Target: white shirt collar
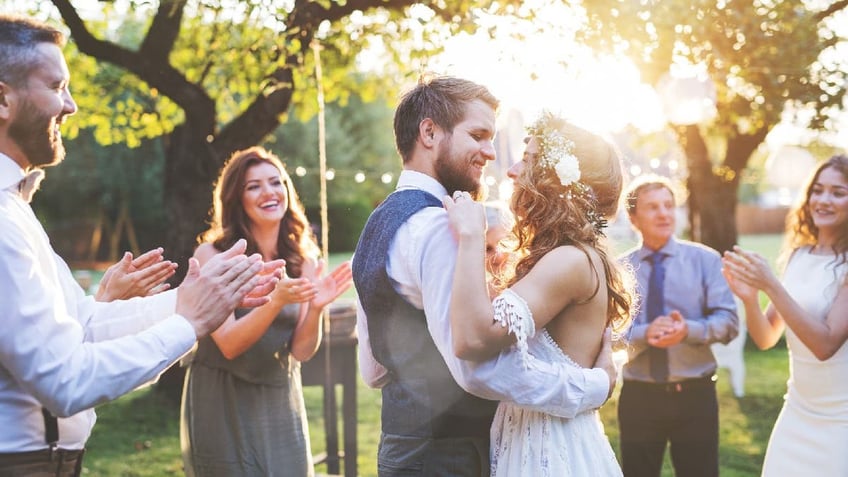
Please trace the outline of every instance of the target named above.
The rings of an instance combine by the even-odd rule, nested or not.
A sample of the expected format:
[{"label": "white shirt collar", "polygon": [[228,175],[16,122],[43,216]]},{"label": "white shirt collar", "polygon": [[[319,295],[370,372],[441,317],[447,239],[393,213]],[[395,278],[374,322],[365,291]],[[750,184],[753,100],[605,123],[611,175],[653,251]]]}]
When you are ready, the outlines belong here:
[{"label": "white shirt collar", "polygon": [[440,199],[447,195],[447,191],[445,187],[434,178],[426,174],[410,170],[403,170],[399,176],[396,188],[398,190],[413,188],[420,189],[425,191]]},{"label": "white shirt collar", "polygon": [[17,192],[17,186],[24,177],[25,174],[23,169],[13,160],[8,156],[0,152],[0,190],[4,190],[12,188]]}]

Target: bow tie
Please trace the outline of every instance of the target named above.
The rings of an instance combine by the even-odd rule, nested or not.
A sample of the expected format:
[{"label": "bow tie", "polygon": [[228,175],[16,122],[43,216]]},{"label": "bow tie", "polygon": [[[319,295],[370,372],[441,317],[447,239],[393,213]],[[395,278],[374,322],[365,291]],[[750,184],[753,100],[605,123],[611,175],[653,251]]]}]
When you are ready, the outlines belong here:
[{"label": "bow tie", "polygon": [[21,196],[27,203],[31,202],[33,196],[44,176],[44,170],[36,168],[29,171],[22,180],[18,183],[18,189]]}]

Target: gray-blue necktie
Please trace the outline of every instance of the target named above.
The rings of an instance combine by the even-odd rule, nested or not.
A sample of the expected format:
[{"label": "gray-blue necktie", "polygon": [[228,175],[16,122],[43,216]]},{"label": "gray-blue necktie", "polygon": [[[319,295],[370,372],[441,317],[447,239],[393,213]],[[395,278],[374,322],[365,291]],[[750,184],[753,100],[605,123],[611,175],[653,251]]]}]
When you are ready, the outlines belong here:
[{"label": "gray-blue necktie", "polygon": [[[662,263],[666,256],[663,252],[655,252],[645,259],[651,263],[651,270],[647,295],[646,319],[649,323],[658,317],[664,314],[664,279],[665,271]],[[668,362],[668,353],[666,348],[660,348],[649,346],[650,371],[651,375],[656,382],[667,382],[669,373]]]}]

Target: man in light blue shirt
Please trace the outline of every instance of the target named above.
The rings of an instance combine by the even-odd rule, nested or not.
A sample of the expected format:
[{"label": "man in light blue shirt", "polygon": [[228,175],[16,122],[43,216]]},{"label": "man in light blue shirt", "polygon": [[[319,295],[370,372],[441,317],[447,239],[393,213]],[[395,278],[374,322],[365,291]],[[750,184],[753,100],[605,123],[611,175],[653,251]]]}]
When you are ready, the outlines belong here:
[{"label": "man in light blue shirt", "polygon": [[625,477],[659,477],[666,445],[671,442],[671,456],[678,477],[718,476],[718,406],[714,381],[717,366],[710,347],[712,343],[727,343],[738,334],[738,321],[734,298],[721,272],[721,261],[718,252],[700,244],[679,240],[674,237],[676,205],[671,184],[667,179],[655,175],[635,179],[624,195],[632,226],[641,234],[642,244],[620,257],[635,270],[640,306],[631,329],[629,360],[622,369],[624,382],[619,400],[619,413],[622,467]]}]

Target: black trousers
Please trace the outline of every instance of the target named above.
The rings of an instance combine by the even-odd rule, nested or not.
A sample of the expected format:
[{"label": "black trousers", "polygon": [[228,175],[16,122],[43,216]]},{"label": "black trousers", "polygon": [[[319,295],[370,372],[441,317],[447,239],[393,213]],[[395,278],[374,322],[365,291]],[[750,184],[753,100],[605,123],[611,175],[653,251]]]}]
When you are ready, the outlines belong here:
[{"label": "black trousers", "polygon": [[622,466],[624,477],[659,477],[666,447],[670,443],[671,460],[677,477],[715,477],[719,475],[718,452],[718,404],[714,382],[710,377],[673,384],[654,384],[631,381],[624,381],[618,404]]},{"label": "black trousers", "polygon": [[48,450],[14,453],[0,454],[0,477],[79,477],[81,472],[84,450],[71,450],[57,449],[52,451]]}]

